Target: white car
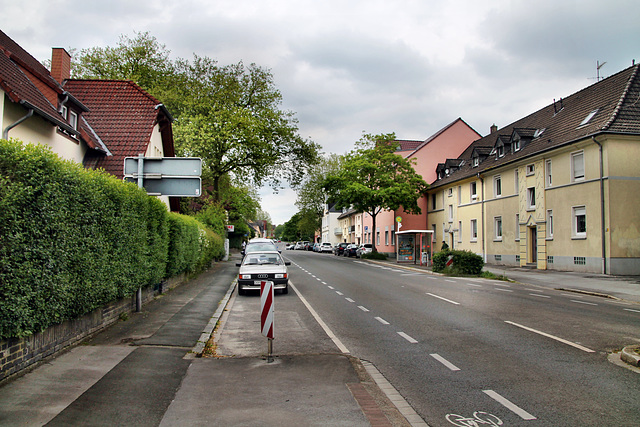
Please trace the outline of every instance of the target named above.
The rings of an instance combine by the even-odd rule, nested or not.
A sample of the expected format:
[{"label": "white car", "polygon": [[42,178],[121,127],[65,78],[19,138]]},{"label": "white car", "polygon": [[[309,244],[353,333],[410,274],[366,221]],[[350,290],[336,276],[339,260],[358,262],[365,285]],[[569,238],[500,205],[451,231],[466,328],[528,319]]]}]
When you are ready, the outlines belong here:
[{"label": "white car", "polygon": [[371,244],[361,244],[356,251],[356,257],[358,258],[365,254],[372,252],[373,248],[373,245]]},{"label": "white car", "polygon": [[321,244],[319,250],[320,253],[325,252],[333,253],[333,246],[328,242],[324,242],[322,243]]},{"label": "white car", "polygon": [[239,267],[238,280],[238,294],[243,295],[249,290],[260,290],[261,281],[272,281],[274,284],[274,290],[280,290],[284,294],[288,294],[288,275],[287,266],[292,263],[284,260],[278,251],[267,251],[247,253],[242,262],[235,265]]}]

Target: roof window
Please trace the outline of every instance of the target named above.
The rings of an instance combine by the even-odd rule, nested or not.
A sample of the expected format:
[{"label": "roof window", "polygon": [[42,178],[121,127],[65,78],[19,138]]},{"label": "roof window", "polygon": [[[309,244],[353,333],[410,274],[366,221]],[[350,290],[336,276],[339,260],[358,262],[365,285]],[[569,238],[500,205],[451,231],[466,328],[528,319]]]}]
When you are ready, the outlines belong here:
[{"label": "roof window", "polygon": [[593,117],[597,114],[598,110],[599,109],[596,109],[592,111],[585,117],[585,119],[578,125],[578,129],[579,128],[588,124]]}]

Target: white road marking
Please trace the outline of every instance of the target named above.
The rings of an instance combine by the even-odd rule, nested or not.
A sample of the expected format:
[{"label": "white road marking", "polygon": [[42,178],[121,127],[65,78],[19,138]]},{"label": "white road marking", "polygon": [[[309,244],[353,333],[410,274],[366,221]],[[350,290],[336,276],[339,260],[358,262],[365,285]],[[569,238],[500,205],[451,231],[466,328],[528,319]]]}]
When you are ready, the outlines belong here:
[{"label": "white road marking", "polygon": [[334,290],[332,289],[336,289],[332,286],[328,286],[328,288]]},{"label": "white road marking", "polygon": [[341,296],[345,295],[341,292],[339,291],[338,291],[336,291],[337,294]]},{"label": "white road marking", "polygon": [[445,279],[446,282],[454,283],[458,283],[456,281],[448,279]]},{"label": "white road marking", "polygon": [[552,297],[544,295],[531,293],[528,295],[544,298],[550,298]]},{"label": "white road marking", "polygon": [[380,317],[376,317],[374,318],[382,324],[385,325],[389,325],[390,323]]},{"label": "white road marking", "polygon": [[358,308],[365,312],[369,312],[370,310],[369,311],[366,307],[362,306],[358,306]]},{"label": "white road marking", "polygon": [[569,341],[553,335],[522,325],[509,321],[504,322],[515,326],[538,334],[555,340],[579,349],[586,352],[590,353],[594,353],[595,351],[578,344]]},{"label": "white road marking", "polygon": [[640,313],[640,310],[629,309],[625,308],[626,309],[622,309],[624,310],[632,312],[635,312]]},{"label": "white road marking", "polygon": [[497,288],[493,288],[498,291],[509,292],[513,292],[513,290],[507,289]]},{"label": "white road marking", "polygon": [[409,342],[413,344],[413,343],[417,343],[419,342],[405,333],[403,332],[397,332],[398,334],[404,338]]},{"label": "white road marking", "polygon": [[296,293],[300,299],[323,329],[336,345],[342,353],[347,354],[351,353],[348,350],[339,339],[329,328],[302,295],[290,280],[289,283],[292,288]]},{"label": "white road marking", "polygon": [[588,305],[596,306],[599,304],[593,303],[592,303],[584,301],[570,300],[571,302],[583,304]]},{"label": "white road marking", "polygon": [[356,302],[352,299],[350,298],[345,298],[348,302],[352,303]]},{"label": "white road marking", "polygon": [[563,293],[560,295],[571,297],[579,298],[583,298],[583,296],[574,294],[569,294]]},{"label": "white road marking", "polygon": [[460,303],[457,302],[431,293],[426,293],[426,294],[431,296],[437,298],[455,305],[459,305]]},{"label": "white road marking", "polygon": [[493,399],[507,408],[525,420],[535,420],[536,417],[516,405],[492,390],[483,390],[483,392]]},{"label": "white road marking", "polygon": [[441,356],[437,354],[430,354],[431,358],[432,357],[441,363],[445,366],[452,371],[459,371],[460,369],[447,360]]},{"label": "white road marking", "polygon": [[321,282],[323,285],[327,285],[327,283],[323,281]]},{"label": "white road marking", "polygon": [[507,287],[507,288],[511,287],[510,285],[499,283],[493,283],[494,286],[498,286]]},{"label": "white road marking", "polygon": [[482,287],[481,285],[472,283],[464,283],[468,286],[481,287]]}]

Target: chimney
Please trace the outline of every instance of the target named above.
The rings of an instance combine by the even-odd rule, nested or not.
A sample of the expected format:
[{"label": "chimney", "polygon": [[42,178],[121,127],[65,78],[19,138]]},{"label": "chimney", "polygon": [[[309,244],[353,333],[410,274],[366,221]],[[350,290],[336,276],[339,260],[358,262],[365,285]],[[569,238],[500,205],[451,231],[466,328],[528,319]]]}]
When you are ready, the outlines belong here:
[{"label": "chimney", "polygon": [[65,79],[70,79],[71,65],[71,57],[67,51],[63,48],[52,48],[51,72],[51,76],[55,79],[61,84]]},{"label": "chimney", "polygon": [[492,134],[496,132],[497,132],[498,129],[496,125],[494,123],[490,128],[490,133]]}]

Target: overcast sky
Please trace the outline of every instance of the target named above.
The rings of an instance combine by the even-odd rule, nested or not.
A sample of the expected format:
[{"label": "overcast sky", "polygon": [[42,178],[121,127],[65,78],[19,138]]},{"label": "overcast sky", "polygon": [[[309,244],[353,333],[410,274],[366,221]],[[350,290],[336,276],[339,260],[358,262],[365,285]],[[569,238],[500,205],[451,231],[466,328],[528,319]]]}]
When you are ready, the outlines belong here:
[{"label": "overcast sky", "polygon": [[[190,60],[194,53],[216,59],[222,66],[244,60],[270,69],[283,96],[283,108],[296,112],[301,136],[320,143],[326,153],[346,153],[363,133],[396,133],[397,138],[423,140],[459,117],[484,136],[492,124],[502,127],[596,81],[596,61],[607,62],[599,72],[606,77],[630,66],[633,59],[640,60],[640,10],[636,0],[537,0],[533,1],[481,0],[204,0],[104,1],[82,0],[1,0],[0,28],[40,61],[51,58],[51,47],[77,48],[116,46],[121,36],[147,31],[176,56]],[[276,224],[284,223],[296,212],[294,192],[286,189],[277,196],[262,190],[262,206]]]}]

